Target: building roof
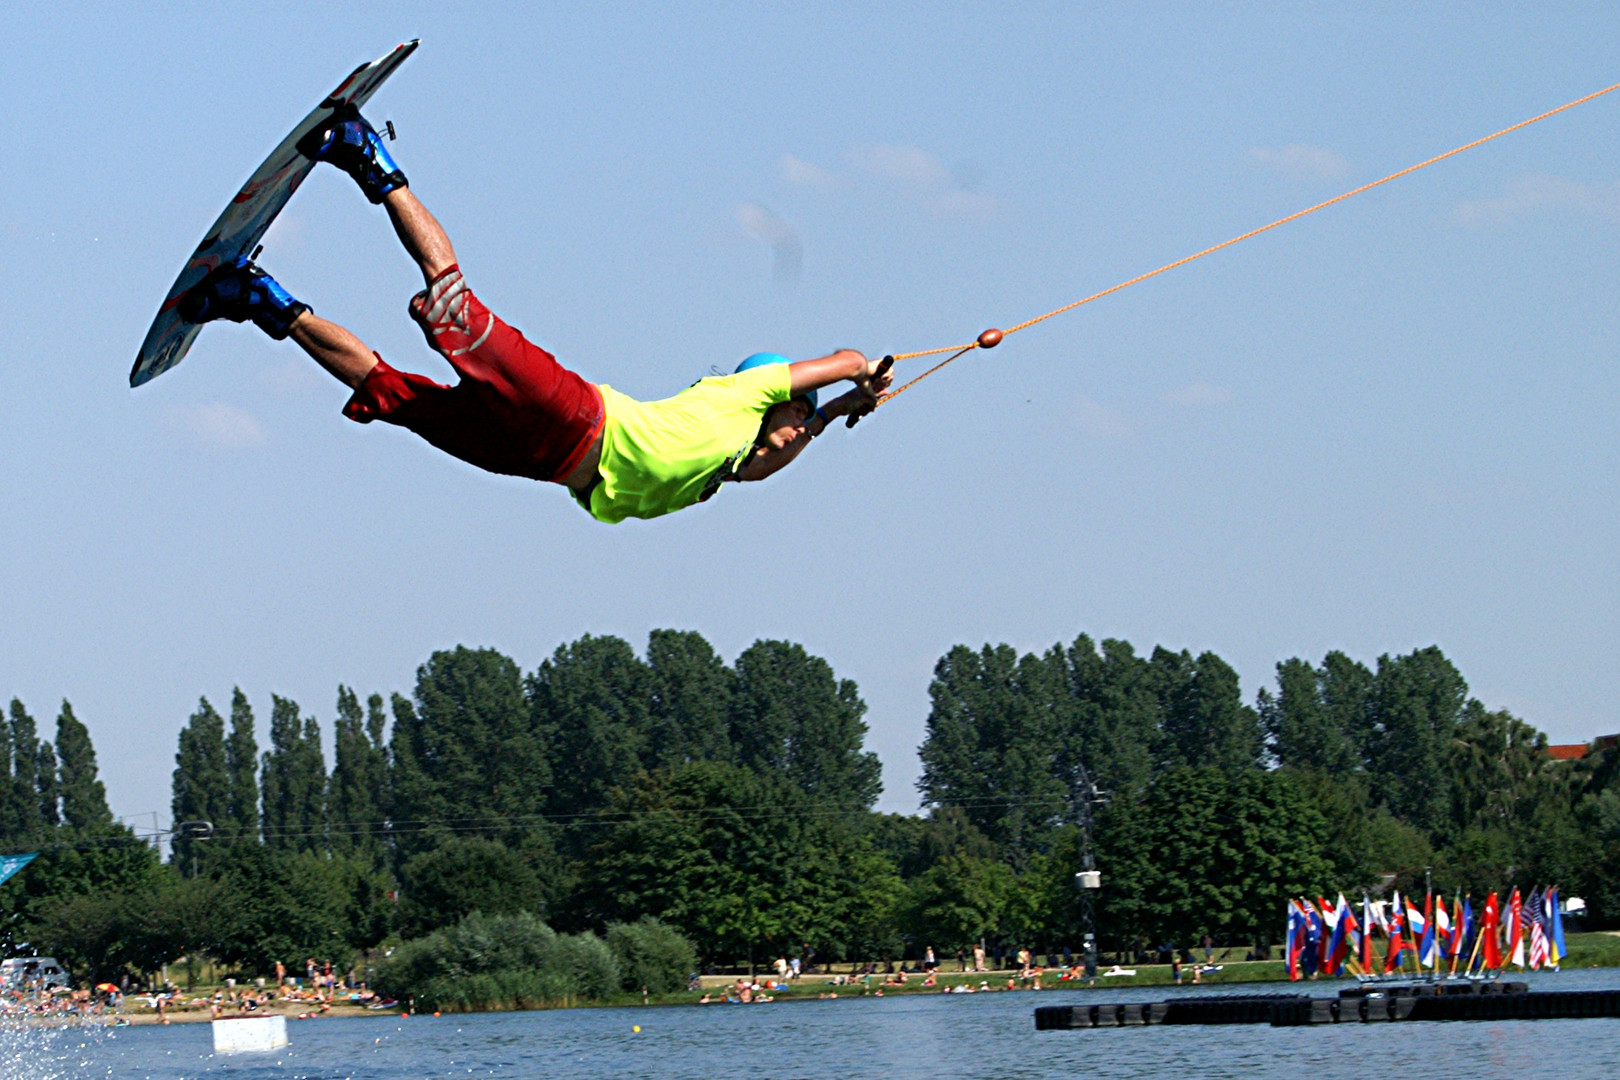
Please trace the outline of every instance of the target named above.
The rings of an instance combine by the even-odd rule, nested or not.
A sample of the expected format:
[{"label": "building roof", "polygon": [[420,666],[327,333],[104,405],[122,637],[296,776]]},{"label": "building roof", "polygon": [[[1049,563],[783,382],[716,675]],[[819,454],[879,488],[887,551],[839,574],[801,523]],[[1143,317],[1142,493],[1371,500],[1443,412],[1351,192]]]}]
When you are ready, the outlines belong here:
[{"label": "building roof", "polygon": [[1545,753],[1554,760],[1578,760],[1594,752],[1613,748],[1620,744],[1620,734],[1598,736],[1588,744],[1559,744],[1547,746]]}]

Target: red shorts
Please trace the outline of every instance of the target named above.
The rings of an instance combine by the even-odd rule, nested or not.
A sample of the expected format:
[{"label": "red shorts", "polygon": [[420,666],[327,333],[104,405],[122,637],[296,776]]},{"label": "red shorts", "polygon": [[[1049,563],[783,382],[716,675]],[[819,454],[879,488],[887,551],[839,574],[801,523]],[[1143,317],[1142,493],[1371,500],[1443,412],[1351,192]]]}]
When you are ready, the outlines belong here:
[{"label": "red shorts", "polygon": [[344,407],[344,415],[362,424],[378,419],[407,428],[445,452],[491,472],[560,483],[584,457],[602,427],[605,415],[602,396],[595,386],[557,363],[554,357],[488,311],[465,284],[459,267],[450,267],[410,301],[410,312],[425,332],[429,344],[453,366],[460,378],[455,386],[442,385],[420,375],[398,371],[380,359]]}]

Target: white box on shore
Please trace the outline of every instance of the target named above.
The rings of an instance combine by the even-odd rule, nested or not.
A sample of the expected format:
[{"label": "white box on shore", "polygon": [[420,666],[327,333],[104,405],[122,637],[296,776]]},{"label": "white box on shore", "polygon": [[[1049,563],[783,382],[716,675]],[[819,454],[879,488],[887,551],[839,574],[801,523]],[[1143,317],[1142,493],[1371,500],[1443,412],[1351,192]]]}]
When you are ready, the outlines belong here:
[{"label": "white box on shore", "polygon": [[212,1021],[213,1042],[215,1053],[230,1053],[274,1050],[289,1044],[285,1015],[268,1015],[256,1017],[223,1018]]}]

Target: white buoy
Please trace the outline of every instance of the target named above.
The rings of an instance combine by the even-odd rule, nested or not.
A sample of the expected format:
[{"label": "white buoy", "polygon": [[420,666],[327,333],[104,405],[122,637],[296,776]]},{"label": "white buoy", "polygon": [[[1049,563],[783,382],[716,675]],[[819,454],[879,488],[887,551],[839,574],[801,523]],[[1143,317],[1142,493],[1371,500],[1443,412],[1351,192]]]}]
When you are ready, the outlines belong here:
[{"label": "white buoy", "polygon": [[217,1019],[211,1022],[215,1053],[231,1053],[275,1050],[289,1044],[285,1015],[267,1015],[255,1017],[237,1017]]}]

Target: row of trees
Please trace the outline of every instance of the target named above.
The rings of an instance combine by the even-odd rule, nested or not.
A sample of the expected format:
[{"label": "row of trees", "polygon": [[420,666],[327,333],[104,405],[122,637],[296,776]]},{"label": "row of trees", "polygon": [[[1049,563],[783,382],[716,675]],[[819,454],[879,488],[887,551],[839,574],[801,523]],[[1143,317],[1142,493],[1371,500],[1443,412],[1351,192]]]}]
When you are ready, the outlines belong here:
[{"label": "row of trees", "polygon": [[[1054,947],[1078,943],[1079,799],[1106,792],[1094,810],[1102,941],[1109,950],[1212,936],[1233,945],[1275,941],[1285,896],[1401,884],[1434,866],[1437,884],[1479,890],[1533,877],[1587,895],[1598,918],[1620,922],[1620,751],[1555,763],[1530,725],[1469,699],[1463,677],[1436,647],[1363,665],[1341,654],[1278,664],[1276,683],[1245,702],[1235,671],[1218,657],[1088,639],[1023,656],[1006,645],[951,649],[936,666],[922,757],[922,816],[875,814],[880,767],[865,745],[864,705],[854,684],[792,642],[759,641],[728,665],[698,633],[654,631],[643,656],[619,638],[588,636],[563,646],[531,673],[493,649],[439,651],[420,667],[411,697],[338,691],[330,741],[295,701],[273,696],[265,750],[250,701],[237,690],[225,717],[204,698],[181,732],[173,788],[174,837],[168,866],[111,825],[84,730],[65,705],[54,752],[12,706],[5,837],[57,842],[10,890],[14,926],[98,972],[203,952],[247,970],[317,954],[342,961],[393,938],[418,938],[469,916],[533,913],[567,934],[658,917],[687,936],[707,962],[738,963],[811,947],[821,958],[874,959],[986,940]],[[57,868],[88,859],[120,873],[93,881]]]}]

